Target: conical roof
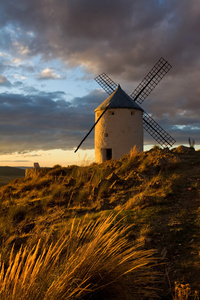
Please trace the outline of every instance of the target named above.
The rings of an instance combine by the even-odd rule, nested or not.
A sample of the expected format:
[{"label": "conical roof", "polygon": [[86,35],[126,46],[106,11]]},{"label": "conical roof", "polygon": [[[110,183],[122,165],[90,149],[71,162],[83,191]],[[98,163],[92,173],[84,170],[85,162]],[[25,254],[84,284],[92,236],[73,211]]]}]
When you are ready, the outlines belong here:
[{"label": "conical roof", "polygon": [[96,111],[105,109],[106,107],[113,108],[126,108],[135,109],[143,111],[143,109],[129,96],[121,89],[120,85],[118,85],[117,89],[101,104],[94,110]]}]

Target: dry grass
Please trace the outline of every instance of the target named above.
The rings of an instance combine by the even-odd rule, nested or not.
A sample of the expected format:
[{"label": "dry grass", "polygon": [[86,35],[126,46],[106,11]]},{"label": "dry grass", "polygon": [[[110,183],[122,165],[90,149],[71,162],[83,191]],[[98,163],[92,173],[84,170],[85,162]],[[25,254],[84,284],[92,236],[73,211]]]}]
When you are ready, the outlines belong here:
[{"label": "dry grass", "polygon": [[190,299],[199,300],[199,296],[197,291],[194,292],[194,294],[192,294],[191,289],[189,285],[190,284],[180,284],[176,282],[175,283],[175,295],[173,297],[174,300],[186,300]]},{"label": "dry grass", "polygon": [[[200,188],[199,181],[200,159],[199,152],[191,151],[188,155],[183,147],[181,151],[155,148],[146,152],[137,153],[136,149],[118,161],[111,160],[101,164],[93,164],[89,166],[76,166],[62,167],[58,165],[50,169],[41,169],[29,171],[25,179],[18,179],[0,188],[0,251],[5,267],[1,271],[1,285],[4,287],[0,299],[46,299],[61,299],[66,296],[59,296],[58,291],[63,295],[68,295],[69,291],[73,290],[75,299],[139,299],[137,292],[144,295],[143,285],[135,281],[139,274],[145,275],[143,270],[150,270],[145,266],[126,273],[132,265],[128,259],[120,265],[120,259],[126,259],[128,249],[132,249],[136,258],[140,251],[126,240],[143,242],[147,249],[157,248],[161,256],[164,250],[166,260],[169,265],[169,276],[171,281],[185,282],[190,284],[191,291],[199,290],[199,230],[200,226],[199,209],[199,202]],[[117,220],[113,220],[101,236],[97,232],[100,223],[106,221],[97,217],[101,215],[107,215],[111,212],[116,213],[123,209],[117,219],[123,216],[123,224],[133,224],[126,239],[126,231],[120,235],[111,229]],[[39,272],[23,279],[30,288],[20,286],[24,275],[24,266],[30,264],[29,257],[34,261],[32,267]],[[158,285],[162,289],[158,293],[161,298],[169,292],[172,299],[172,292],[165,281]],[[21,298],[12,296],[14,284]],[[121,240],[121,236],[125,240],[121,248],[114,248]],[[70,220],[76,216],[74,227],[70,229]],[[199,299],[192,292],[188,299]],[[15,275],[11,281],[10,273],[6,273],[10,269]],[[41,259],[41,267],[34,268],[35,264],[39,266],[37,259]],[[49,239],[45,243],[45,236],[51,232]],[[63,228],[69,230],[60,237]],[[163,272],[165,268],[161,264],[158,268]],[[14,243],[15,243],[9,263],[9,256]],[[151,277],[146,276],[148,280],[143,283],[151,287],[147,282]],[[51,269],[45,269],[44,261],[50,262],[45,266]],[[78,219],[82,219],[86,215],[85,219],[79,223]],[[73,276],[69,279],[69,271]],[[37,244],[40,237],[42,242]],[[58,247],[61,252],[56,252]],[[130,260],[134,261],[131,255]],[[50,248],[50,239],[52,243]]]},{"label": "dry grass", "polygon": [[161,200],[166,197],[171,193],[172,193],[171,183],[171,179],[175,180],[176,176],[173,174],[170,179],[170,180],[166,178],[164,173],[160,172],[158,174],[147,180],[143,180],[139,187],[135,192],[135,195],[127,200],[124,206],[125,209],[128,210],[133,209],[138,207],[139,204],[140,207],[146,206],[150,204],[157,203]]},{"label": "dry grass", "polygon": [[131,150],[130,153],[130,158],[135,158],[137,156],[139,152],[137,148],[136,147],[135,145]]},{"label": "dry grass", "polygon": [[0,299],[3,300],[19,299],[23,300],[62,299],[131,299],[142,299],[145,297],[156,297],[155,289],[152,289],[152,284],[155,283],[156,277],[151,266],[155,265],[154,250],[142,250],[140,245],[132,245],[128,242],[126,236],[128,227],[121,227],[114,217],[111,215],[105,218],[99,217],[96,222],[90,222],[86,224],[84,219],[81,221],[73,220],[70,231],[63,233],[57,241],[53,242],[49,245],[49,236],[44,243],[39,240],[36,246],[30,250],[26,247],[22,249],[15,255],[13,248],[10,254],[9,262],[5,263],[1,261],[0,268]]}]

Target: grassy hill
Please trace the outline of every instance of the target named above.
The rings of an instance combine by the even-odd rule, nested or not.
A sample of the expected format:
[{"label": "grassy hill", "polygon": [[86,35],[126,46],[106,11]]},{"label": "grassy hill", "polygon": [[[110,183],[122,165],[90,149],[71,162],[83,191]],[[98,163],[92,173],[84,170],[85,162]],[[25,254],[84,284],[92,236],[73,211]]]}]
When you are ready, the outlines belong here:
[{"label": "grassy hill", "polygon": [[133,149],[130,154],[117,161],[111,160],[104,163],[81,167],[75,165],[65,168],[58,165],[51,169],[28,170],[24,179],[17,179],[0,188],[0,248],[1,252],[0,279],[0,299],[140,299],[155,299],[156,295],[163,299],[199,299],[200,281],[200,151],[181,146],[172,150],[163,150],[156,147],[149,151],[140,153]]},{"label": "grassy hill", "polygon": [[0,186],[2,186],[9,183],[11,181],[17,178],[21,178],[25,176],[25,170],[20,169],[20,168],[13,167],[1,166],[0,169]]}]

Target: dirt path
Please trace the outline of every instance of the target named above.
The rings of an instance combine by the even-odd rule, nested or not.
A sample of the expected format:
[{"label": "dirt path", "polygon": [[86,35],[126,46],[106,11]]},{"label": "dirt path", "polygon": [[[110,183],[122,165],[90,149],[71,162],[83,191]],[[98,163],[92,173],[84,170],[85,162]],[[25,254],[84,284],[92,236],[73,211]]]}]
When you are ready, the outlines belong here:
[{"label": "dirt path", "polygon": [[200,291],[200,210],[200,164],[191,166],[190,164],[186,164],[184,168],[186,172],[180,171],[178,180],[174,184],[174,191],[170,197],[168,197],[168,204],[161,214],[163,215],[158,215],[154,227],[154,234],[152,237],[152,246],[159,248],[163,261],[166,262],[166,281],[171,281],[167,284],[172,284],[176,281],[183,283],[189,283],[193,291],[195,290]]}]

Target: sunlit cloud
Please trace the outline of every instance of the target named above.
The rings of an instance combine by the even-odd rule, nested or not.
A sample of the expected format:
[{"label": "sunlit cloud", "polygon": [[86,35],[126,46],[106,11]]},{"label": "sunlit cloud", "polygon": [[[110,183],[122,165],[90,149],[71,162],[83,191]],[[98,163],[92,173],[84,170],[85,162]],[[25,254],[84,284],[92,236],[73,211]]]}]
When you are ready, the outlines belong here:
[{"label": "sunlit cloud", "polygon": [[[173,67],[142,105],[149,114],[180,143],[188,140],[188,136],[193,137],[197,143],[199,139],[200,92],[199,88],[200,68],[200,58],[199,54],[200,42],[200,2],[183,0],[182,1],[126,0],[106,1],[83,0],[19,1],[2,1],[0,13],[1,37],[0,54],[0,86],[5,93],[0,94],[0,123],[1,137],[5,140],[1,148],[1,152],[24,151],[33,151],[39,149],[47,150],[56,147],[62,149],[73,149],[91,127],[94,121],[94,109],[107,97],[97,85],[92,86],[93,78],[103,72],[107,73],[116,83],[120,83],[126,92],[130,94],[162,55]],[[83,146],[85,149],[94,147],[92,134]],[[145,143],[152,143],[152,139],[145,136]],[[84,93],[80,94],[80,88],[85,85]],[[77,67],[81,68],[83,74],[78,74]],[[66,81],[60,80],[64,78],[66,73]]]},{"label": "sunlit cloud", "polygon": [[25,46],[17,41],[14,41],[13,44],[14,48],[16,48],[17,52],[22,55],[28,55],[30,52],[30,50],[28,46]]},{"label": "sunlit cloud", "polygon": [[0,53],[0,57],[7,56],[9,54],[1,52]]},{"label": "sunlit cloud", "polygon": [[38,76],[38,79],[44,80],[53,79],[61,79],[61,76],[58,74],[54,72],[53,71],[53,70],[47,67],[47,68],[42,71]]},{"label": "sunlit cloud", "polygon": [[15,58],[10,61],[13,63],[18,65],[23,62],[22,61],[22,60],[18,58]]}]

